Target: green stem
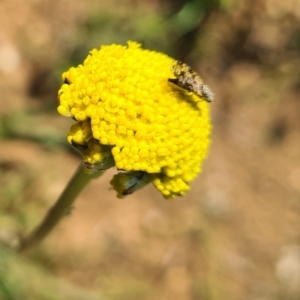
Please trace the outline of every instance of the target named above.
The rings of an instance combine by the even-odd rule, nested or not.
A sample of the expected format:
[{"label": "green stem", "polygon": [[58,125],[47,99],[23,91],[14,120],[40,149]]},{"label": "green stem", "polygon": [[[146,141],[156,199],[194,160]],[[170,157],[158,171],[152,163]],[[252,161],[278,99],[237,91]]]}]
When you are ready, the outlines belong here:
[{"label": "green stem", "polygon": [[36,228],[26,237],[22,241],[19,250],[21,252],[27,251],[41,242],[51,231],[60,220],[64,216],[65,216],[77,197],[90,180],[98,177],[102,175],[104,171],[99,172],[92,174],[88,174],[84,172],[84,168],[82,164],[80,165],[75,173],[67,185],[65,189],[58,199],[54,205],[48,212],[41,224]]}]

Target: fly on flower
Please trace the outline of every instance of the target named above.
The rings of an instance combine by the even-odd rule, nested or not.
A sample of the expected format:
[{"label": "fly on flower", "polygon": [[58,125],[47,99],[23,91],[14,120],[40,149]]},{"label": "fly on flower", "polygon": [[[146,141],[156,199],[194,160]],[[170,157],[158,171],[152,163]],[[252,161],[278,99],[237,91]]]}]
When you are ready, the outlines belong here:
[{"label": "fly on flower", "polygon": [[174,65],[172,67],[172,71],[173,73],[176,78],[169,78],[168,81],[173,83],[178,86],[188,91],[192,92],[198,96],[204,99],[208,102],[212,102],[214,98],[213,94],[208,86],[204,84],[198,74],[186,64],[182,62],[178,61],[176,61]]},{"label": "fly on flower", "polygon": [[[116,165],[117,173],[110,182],[119,198],[123,198],[151,182],[166,199],[184,195],[190,188],[190,182],[201,172],[202,164],[208,153],[210,142],[211,123],[210,118],[210,106],[207,102],[212,101],[213,96],[209,88],[204,84],[199,76],[185,64],[180,62],[162,53],[143,49],[139,43],[129,41],[127,46],[119,45],[104,45],[99,49],[93,49],[83,63],[76,67],[72,67],[62,75],[63,83],[59,91],[59,101],[58,112],[64,116],[71,117],[77,122],[72,125],[67,136],[68,142],[81,152],[86,173],[101,172]],[[171,92],[173,88],[181,92]]]}]

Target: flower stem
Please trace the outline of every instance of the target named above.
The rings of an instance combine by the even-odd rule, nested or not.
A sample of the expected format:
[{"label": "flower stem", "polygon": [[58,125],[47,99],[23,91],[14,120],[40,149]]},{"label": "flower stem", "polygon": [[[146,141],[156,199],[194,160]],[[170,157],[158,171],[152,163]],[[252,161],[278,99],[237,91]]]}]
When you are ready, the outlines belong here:
[{"label": "flower stem", "polygon": [[50,209],[45,217],[39,226],[34,229],[29,235],[22,240],[19,249],[20,252],[24,252],[39,244],[51,231],[60,220],[64,216],[66,215],[77,197],[90,180],[98,177],[102,175],[104,171],[96,172],[98,173],[89,174],[85,173],[84,168],[82,164],[80,164],[73,176],[58,199],[54,206]]}]

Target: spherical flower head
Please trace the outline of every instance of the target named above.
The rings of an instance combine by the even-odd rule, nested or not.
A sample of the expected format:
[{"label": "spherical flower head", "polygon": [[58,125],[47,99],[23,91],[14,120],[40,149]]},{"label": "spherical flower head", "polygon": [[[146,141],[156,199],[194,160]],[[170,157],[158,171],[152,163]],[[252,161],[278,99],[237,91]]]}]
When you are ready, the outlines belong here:
[{"label": "spherical flower head", "polygon": [[[147,181],[151,181],[165,198],[172,198],[179,195],[183,195],[190,187],[190,183],[201,170],[202,163],[207,154],[210,142],[211,122],[210,123],[209,105],[205,99],[185,87],[174,84],[175,75],[173,71],[175,60],[161,53],[142,49],[138,43],[129,41],[127,46],[117,45],[102,46],[99,50],[93,49],[83,63],[77,67],[73,67],[63,74],[64,83],[59,91],[59,102],[58,111],[61,115],[72,117],[77,123],[71,127],[68,137],[68,141],[81,150],[86,164],[100,166],[104,158],[112,157],[114,164],[121,174],[127,173],[148,174]],[[124,194],[118,187],[122,186],[124,191],[128,186],[124,182],[125,175],[113,178],[111,183],[117,191],[119,196]],[[122,180],[121,184],[116,183],[118,179]],[[135,178],[142,177],[138,174]]]}]

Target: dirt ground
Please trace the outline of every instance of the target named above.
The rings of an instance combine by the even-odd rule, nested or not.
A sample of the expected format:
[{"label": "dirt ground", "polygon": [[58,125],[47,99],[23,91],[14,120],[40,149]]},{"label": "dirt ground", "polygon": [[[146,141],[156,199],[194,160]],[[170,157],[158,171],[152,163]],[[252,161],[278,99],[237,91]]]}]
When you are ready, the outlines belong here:
[{"label": "dirt ground", "polygon": [[[181,1],[183,6],[177,7],[170,1],[80,1],[60,0],[30,1],[11,0],[0,2],[0,240],[4,242],[0,249],[0,299],[152,299],[193,300],[240,299],[247,300],[300,299],[300,48],[300,0],[213,1],[203,6],[203,15],[198,25],[183,22],[181,18],[187,10],[191,21],[194,15],[188,9],[198,1]],[[18,235],[24,235],[37,225],[59,195],[81,161],[80,157],[66,144],[65,136],[73,121],[56,114],[57,92],[61,84],[61,71],[81,62],[91,48],[116,42],[124,44],[128,39],[142,41],[145,47],[166,52],[171,55],[180,55],[196,68],[215,93],[215,100],[211,108],[213,126],[212,145],[202,172],[192,185],[192,189],[186,196],[170,201],[165,201],[154,187],[148,186],[123,200],[118,200],[108,184],[115,170],[109,170],[101,178],[94,181],[82,192],[69,216],[65,217],[42,245],[21,256],[4,244],[13,245]]]}]

